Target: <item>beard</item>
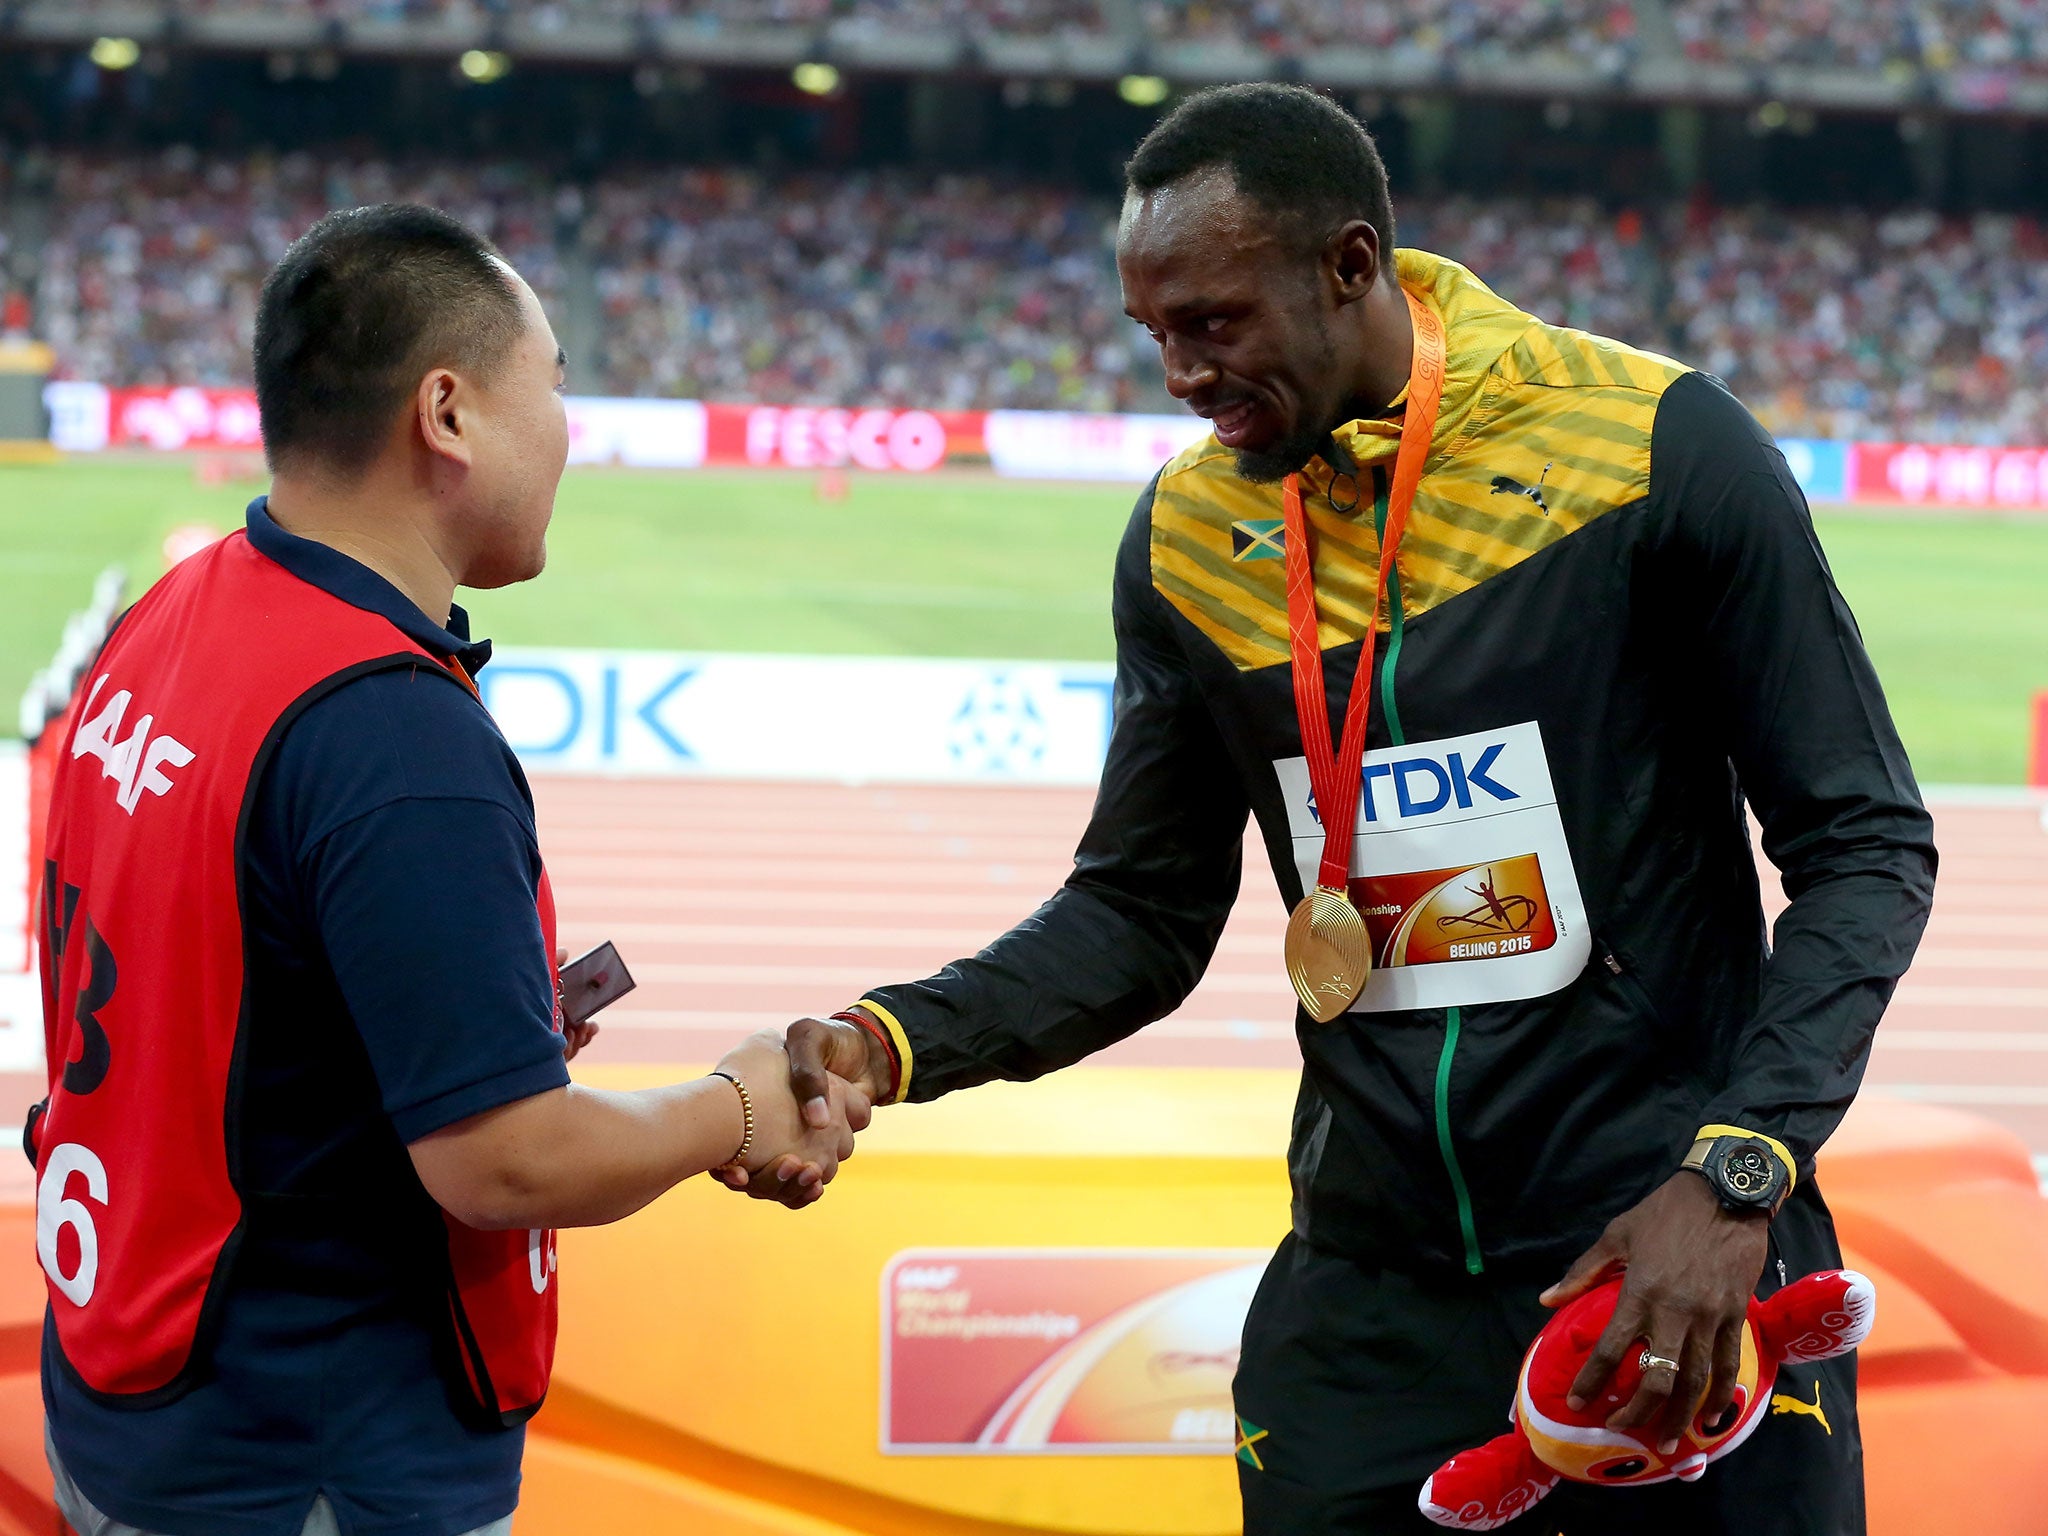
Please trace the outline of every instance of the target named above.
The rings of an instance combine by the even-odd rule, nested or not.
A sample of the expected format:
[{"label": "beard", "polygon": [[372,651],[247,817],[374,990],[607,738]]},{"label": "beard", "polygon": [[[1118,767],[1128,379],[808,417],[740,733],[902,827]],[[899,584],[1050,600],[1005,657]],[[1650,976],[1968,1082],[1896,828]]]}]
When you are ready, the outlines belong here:
[{"label": "beard", "polygon": [[1235,472],[1241,479],[1257,484],[1272,484],[1300,471],[1321,451],[1329,436],[1328,431],[1319,428],[1302,430],[1258,450],[1242,449],[1235,451]]}]

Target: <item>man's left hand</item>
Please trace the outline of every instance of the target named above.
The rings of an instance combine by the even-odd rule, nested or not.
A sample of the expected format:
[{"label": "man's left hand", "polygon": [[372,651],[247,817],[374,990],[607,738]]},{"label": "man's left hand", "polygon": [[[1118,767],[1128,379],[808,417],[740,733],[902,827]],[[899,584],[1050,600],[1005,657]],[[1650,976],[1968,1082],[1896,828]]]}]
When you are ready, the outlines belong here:
[{"label": "man's left hand", "polygon": [[1732,1401],[1740,1370],[1742,1332],[1750,1300],[1768,1254],[1768,1216],[1725,1211],[1707,1181],[1692,1172],[1679,1171],[1637,1205],[1611,1221],[1601,1236],[1540,1299],[1547,1306],[1558,1308],[1622,1270],[1625,1280],[1611,1321],[1570,1389],[1568,1402],[1575,1411],[1597,1397],[1626,1353],[1646,1342],[1650,1353],[1678,1363],[1677,1368],[1659,1365],[1645,1372],[1638,1392],[1605,1421],[1613,1430],[1637,1430],[1655,1420],[1659,1452],[1670,1455],[1698,1406],[1703,1421],[1713,1423]]},{"label": "man's left hand", "polygon": [[[572,1061],[598,1035],[600,1027],[594,1019],[577,1024],[565,1021],[563,1031],[563,1052],[566,1061]],[[569,954],[565,946],[556,950],[556,968],[558,975],[561,968],[567,964]]]}]

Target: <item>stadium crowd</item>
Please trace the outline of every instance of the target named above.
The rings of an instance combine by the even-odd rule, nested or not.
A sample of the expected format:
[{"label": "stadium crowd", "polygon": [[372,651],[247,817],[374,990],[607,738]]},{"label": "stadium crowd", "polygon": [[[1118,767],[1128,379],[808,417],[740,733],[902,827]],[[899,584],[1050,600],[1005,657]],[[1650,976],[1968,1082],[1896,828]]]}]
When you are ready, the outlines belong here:
[{"label": "stadium crowd", "polygon": [[[1278,53],[1349,46],[1402,56],[1425,66],[1489,55],[1574,63],[1603,72],[1620,71],[1637,55],[1641,39],[1636,0],[264,0],[153,0],[181,15],[263,8],[352,23],[449,18],[487,23],[515,18],[543,31],[565,27],[579,17],[685,23],[710,31],[757,26],[1040,35],[1113,32],[1134,8],[1152,39],[1165,42],[1234,42]],[[1704,62],[1884,70],[1964,69],[2048,74],[2048,0],[1665,0],[1677,40],[1687,57]],[[135,0],[81,0],[82,8],[133,12]]]},{"label": "stadium crowd", "polygon": [[[330,208],[397,200],[441,206],[493,239],[551,309],[560,306],[560,268],[554,199],[540,177],[522,169],[431,166],[405,171],[380,162],[353,163],[305,158],[203,159],[190,149],[174,148],[155,158],[61,157],[51,169],[50,187],[57,228],[40,250],[34,309],[37,324],[71,376],[117,383],[223,383],[247,378],[257,294],[264,276],[293,239]],[[576,193],[564,194],[562,213],[576,217]]]},{"label": "stadium crowd", "polygon": [[1608,72],[1619,70],[1632,59],[1638,34],[1632,0],[1248,0],[1142,0],[1148,31],[1161,41],[1237,41],[1272,52],[1295,52],[1302,47],[1366,49],[1401,56],[1426,65],[1493,54],[1529,61],[1566,61]]},{"label": "stadium crowd", "polygon": [[2048,0],[1673,0],[1671,18],[1686,55],[1698,61],[1856,69],[1866,71],[1967,68],[2048,75]]},{"label": "stadium crowd", "polygon": [[797,178],[768,185],[746,173],[680,170],[604,179],[594,187],[584,233],[603,307],[602,354],[606,389],[724,399],[902,403],[944,408],[1054,406],[1099,410],[1130,409],[1143,398],[1128,327],[1116,305],[1103,210],[1065,195],[961,177],[919,182],[883,176]]},{"label": "stadium crowd", "polygon": [[[291,238],[327,208],[397,198],[436,202],[488,233],[531,280],[564,334],[598,372],[572,381],[580,391],[787,403],[1169,410],[1152,347],[1118,313],[1110,205],[989,179],[874,174],[765,180],[753,173],[688,170],[612,174],[579,188],[519,166],[412,168],[296,157],[211,160],[175,150],[152,160],[63,158],[51,167],[51,228],[31,295],[34,326],[56,347],[66,374],[119,384],[230,383],[245,380],[256,286]],[[2048,232],[2032,220],[1676,207],[1615,213],[1591,202],[1460,198],[1401,202],[1401,240],[1456,257],[1528,311],[1669,353],[1721,375],[1781,434],[1870,439],[2048,443]]]},{"label": "stadium crowd", "polygon": [[[544,33],[564,29],[583,17],[614,21],[683,22],[710,32],[736,28],[815,27],[846,23],[857,29],[921,30],[936,27],[966,33],[989,32],[1034,36],[1073,31],[1095,33],[1109,26],[1098,0],[261,0],[153,0],[155,7],[188,16],[260,10],[334,21],[383,23],[431,20],[486,24],[516,20]],[[133,14],[135,0],[84,0],[80,9]]]}]

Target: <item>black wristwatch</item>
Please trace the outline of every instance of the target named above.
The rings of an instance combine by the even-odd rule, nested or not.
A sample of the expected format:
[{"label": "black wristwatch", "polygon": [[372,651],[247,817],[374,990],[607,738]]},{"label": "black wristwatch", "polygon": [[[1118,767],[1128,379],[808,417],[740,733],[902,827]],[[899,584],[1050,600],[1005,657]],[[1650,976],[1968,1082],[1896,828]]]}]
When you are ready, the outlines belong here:
[{"label": "black wristwatch", "polygon": [[1694,1144],[1681,1166],[1702,1176],[1713,1189],[1723,1207],[1731,1211],[1761,1211],[1774,1214],[1790,1190],[1792,1178],[1790,1169],[1770,1142],[1758,1136],[1732,1133],[1701,1136]]}]

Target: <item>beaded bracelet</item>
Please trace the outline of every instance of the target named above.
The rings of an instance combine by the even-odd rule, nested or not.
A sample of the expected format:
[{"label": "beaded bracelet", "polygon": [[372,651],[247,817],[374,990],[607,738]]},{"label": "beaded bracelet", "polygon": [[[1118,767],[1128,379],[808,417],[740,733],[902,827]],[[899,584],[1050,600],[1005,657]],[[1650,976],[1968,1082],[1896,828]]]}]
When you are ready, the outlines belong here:
[{"label": "beaded bracelet", "polygon": [[732,1084],[739,1096],[743,1113],[743,1139],[738,1149],[725,1166],[740,1166],[752,1148],[756,1132],[756,1120],[750,1093],[742,1081],[729,1072],[715,1069],[706,1075],[722,1078]]}]

